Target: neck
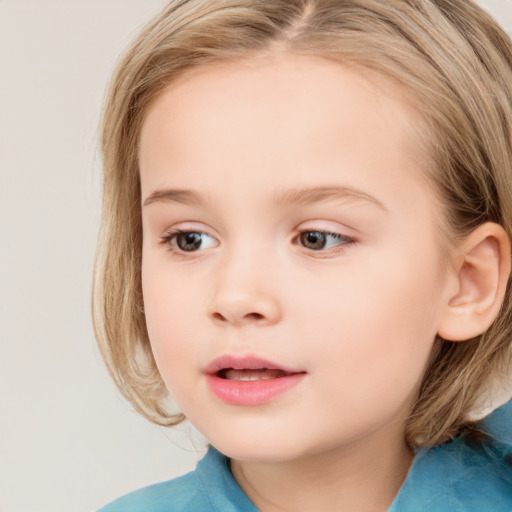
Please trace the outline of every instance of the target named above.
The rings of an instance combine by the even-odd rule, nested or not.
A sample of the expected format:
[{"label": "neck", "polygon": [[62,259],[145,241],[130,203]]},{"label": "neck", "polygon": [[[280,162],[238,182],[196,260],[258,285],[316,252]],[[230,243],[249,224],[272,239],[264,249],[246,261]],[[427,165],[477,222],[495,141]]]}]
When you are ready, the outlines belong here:
[{"label": "neck", "polygon": [[413,458],[412,453],[403,440],[389,444],[375,443],[374,440],[364,439],[347,447],[342,447],[284,462],[231,461],[231,469],[235,478],[243,490],[261,512],[284,512],[288,511],[301,512],[320,510],[327,512],[345,510],[353,512],[386,512],[405,479]]}]

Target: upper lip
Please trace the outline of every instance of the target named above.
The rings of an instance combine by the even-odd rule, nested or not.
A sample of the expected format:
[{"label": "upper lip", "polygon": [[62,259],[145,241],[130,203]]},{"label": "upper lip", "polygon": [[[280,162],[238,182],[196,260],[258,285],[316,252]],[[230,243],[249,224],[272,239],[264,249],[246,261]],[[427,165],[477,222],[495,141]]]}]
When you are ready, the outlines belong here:
[{"label": "upper lip", "polygon": [[301,370],[284,366],[255,356],[243,356],[223,355],[213,360],[204,370],[205,373],[212,375],[216,374],[222,370],[228,369],[241,370],[258,370],[262,369],[275,370],[280,370],[284,372],[292,374],[297,373],[305,373],[304,370]]}]

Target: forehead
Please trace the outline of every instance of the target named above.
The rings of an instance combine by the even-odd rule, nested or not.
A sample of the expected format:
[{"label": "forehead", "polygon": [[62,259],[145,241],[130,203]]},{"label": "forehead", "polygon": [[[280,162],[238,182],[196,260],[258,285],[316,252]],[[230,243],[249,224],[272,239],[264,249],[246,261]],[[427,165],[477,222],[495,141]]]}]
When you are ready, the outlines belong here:
[{"label": "forehead", "polygon": [[223,184],[227,189],[242,176],[246,182],[255,185],[247,187],[248,193],[257,190],[263,176],[267,186],[331,185],[331,176],[320,173],[319,168],[349,171],[352,186],[356,187],[367,178],[363,168],[383,168],[382,161],[395,162],[395,166],[413,168],[421,159],[413,134],[418,123],[417,115],[398,86],[376,74],[360,72],[336,62],[317,57],[293,55],[282,55],[266,58],[209,64],[193,70],[172,83],[153,104],[146,114],[141,132],[139,156],[143,194],[151,192],[151,188],[164,186],[170,180],[175,188]]}]

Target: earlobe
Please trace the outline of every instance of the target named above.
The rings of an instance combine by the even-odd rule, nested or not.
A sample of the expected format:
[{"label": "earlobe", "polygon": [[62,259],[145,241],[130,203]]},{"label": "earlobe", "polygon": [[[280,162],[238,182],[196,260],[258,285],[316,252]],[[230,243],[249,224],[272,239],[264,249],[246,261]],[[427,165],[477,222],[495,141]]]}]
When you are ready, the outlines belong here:
[{"label": "earlobe", "polygon": [[500,225],[488,222],[478,227],[465,238],[460,247],[460,254],[455,264],[456,282],[455,292],[451,294],[445,308],[438,330],[438,335],[443,339],[456,342],[471,339],[485,332],[497,317],[503,301],[507,283],[511,270],[511,251],[509,237]]}]

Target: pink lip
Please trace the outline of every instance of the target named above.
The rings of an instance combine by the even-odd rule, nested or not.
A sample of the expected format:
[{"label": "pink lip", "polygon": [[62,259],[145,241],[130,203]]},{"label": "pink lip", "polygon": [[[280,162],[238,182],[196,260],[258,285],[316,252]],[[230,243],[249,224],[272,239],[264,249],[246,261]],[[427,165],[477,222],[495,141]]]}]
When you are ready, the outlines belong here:
[{"label": "pink lip", "polygon": [[209,374],[214,374],[223,369],[229,368],[237,370],[256,370],[265,368],[272,370],[281,370],[287,373],[304,373],[304,371],[299,369],[289,368],[255,356],[245,356],[241,357],[226,355],[215,359],[204,369],[204,373]]},{"label": "pink lip", "polygon": [[[207,383],[212,393],[223,402],[234,405],[253,406],[265,404],[298,384],[305,375],[305,371],[290,368],[262,359],[250,356],[245,357],[223,356],[216,359],[203,370],[207,376]],[[229,380],[220,377],[218,372],[223,369],[246,370],[257,370],[261,369],[280,370],[287,373],[288,375],[276,378],[249,381]]]}]

